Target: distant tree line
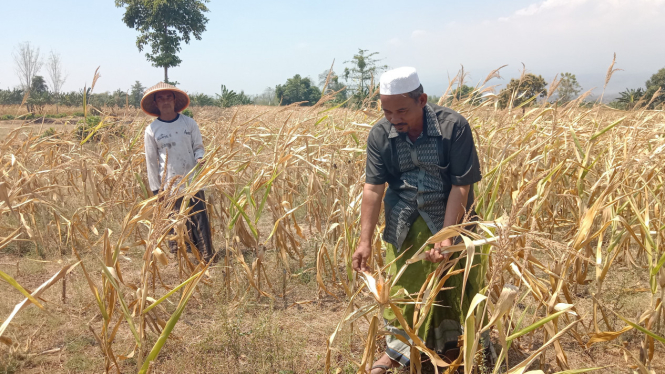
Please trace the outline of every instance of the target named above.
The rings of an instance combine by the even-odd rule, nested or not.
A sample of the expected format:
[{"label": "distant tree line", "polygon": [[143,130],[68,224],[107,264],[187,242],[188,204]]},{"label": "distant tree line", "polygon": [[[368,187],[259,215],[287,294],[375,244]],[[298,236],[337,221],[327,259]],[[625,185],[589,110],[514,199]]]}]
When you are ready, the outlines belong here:
[{"label": "distant tree line", "polygon": [[[524,74],[518,79],[511,79],[506,86],[497,94],[497,105],[501,108],[530,106],[536,103],[538,99],[549,99],[551,103],[566,104],[579,98],[581,88],[574,74],[565,71],[556,80],[550,92],[547,88],[548,84],[542,76],[529,73]],[[653,75],[645,84],[646,88],[627,89],[619,94],[618,98],[609,103],[609,106],[618,109],[629,110],[641,107],[652,109],[661,107],[665,101],[665,67]],[[453,92],[446,97],[444,104],[450,104],[454,99],[459,100],[470,99],[471,104],[478,104],[484,101],[485,97],[478,97],[478,91],[468,85],[459,85]],[[439,98],[434,96],[429,102],[438,102]],[[580,102],[579,105],[585,105],[585,102]]]},{"label": "distant tree line", "polygon": [[[32,78],[31,84],[27,90],[21,87],[17,87],[12,89],[0,89],[0,105],[19,105],[24,104],[29,112],[41,113],[46,105],[56,105],[70,107],[78,107],[83,105],[84,90],[65,92],[57,92],[51,89],[42,76],[37,75]],[[87,95],[86,99],[88,104],[96,107],[118,107],[123,108],[127,106],[139,107],[145,88],[137,81],[130,89],[126,91],[119,89],[113,92],[92,93],[90,88],[87,88]]]},{"label": "distant tree line", "polygon": [[[192,93],[190,97],[192,106],[210,106],[229,107],[239,105],[288,105],[296,103],[306,106],[314,105],[323,98],[328,104],[361,107],[376,99],[378,92],[378,75],[388,67],[379,64],[378,53],[359,49],[352,59],[345,62],[344,74],[340,77],[333,69],[327,69],[318,76],[318,81],[296,74],[283,84],[266,88],[263,93],[256,95],[246,95],[244,91],[236,92],[221,84],[220,91],[212,96],[202,93]],[[28,42],[17,45],[14,55],[16,70],[21,84],[14,88],[0,89],[0,105],[25,105],[29,112],[41,113],[46,105],[67,106],[81,106],[84,98],[84,89],[67,92],[62,92],[62,87],[67,77],[58,55],[52,52],[47,61],[48,81],[39,72],[43,65],[39,49]],[[85,96],[88,104],[97,107],[134,107],[138,109],[145,87],[137,80],[128,90],[118,89],[112,92],[94,93],[88,87]],[[127,2],[118,2],[126,7]]]},{"label": "distant tree line", "polygon": [[[262,94],[248,96],[244,91],[236,92],[221,84],[220,91],[212,96],[201,93],[190,94],[191,106],[207,106],[230,107],[240,105],[290,105],[295,103],[306,106],[314,105],[323,99],[328,104],[358,108],[368,107],[378,98],[378,76],[389,67],[381,64],[376,52],[361,49],[347,62],[341,77],[331,68],[319,74],[318,81],[296,74],[283,84],[266,88]],[[14,88],[0,89],[0,105],[25,105],[29,112],[41,113],[46,105],[67,106],[81,106],[84,98],[84,89],[62,93],[62,87],[67,78],[62,66],[59,55],[51,51],[46,62],[47,77],[38,74],[44,63],[40,56],[40,50],[26,42],[18,45],[13,54],[20,85]],[[525,72],[519,79],[512,79],[496,96],[483,94],[461,81],[443,100],[443,105],[450,105],[455,101],[464,101],[477,106],[492,96],[500,108],[529,106],[544,98],[560,104],[566,104],[578,98],[582,89],[573,73],[565,72],[555,79],[548,92],[548,84],[542,76]],[[657,108],[665,102],[665,67],[653,75],[646,83],[645,88],[627,89],[609,105],[614,108],[628,110],[638,107]],[[146,88],[137,80],[128,90],[119,89],[113,92],[93,93],[89,87],[85,94],[87,103],[96,107],[138,107]],[[432,96],[428,100],[434,104],[440,102],[440,97]]]},{"label": "distant tree line", "polygon": [[617,109],[630,110],[642,107],[647,107],[648,109],[652,109],[660,107],[665,103],[665,69],[664,67],[650,77],[650,79],[645,82],[645,87],[639,87],[635,89],[626,88],[626,90],[621,92],[620,93],[618,98],[610,103],[610,106]]}]

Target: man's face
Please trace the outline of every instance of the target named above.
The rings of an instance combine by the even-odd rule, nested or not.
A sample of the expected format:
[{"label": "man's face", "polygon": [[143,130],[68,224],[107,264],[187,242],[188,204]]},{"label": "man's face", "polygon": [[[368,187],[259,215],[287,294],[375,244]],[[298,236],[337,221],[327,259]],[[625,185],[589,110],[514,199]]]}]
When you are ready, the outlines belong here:
[{"label": "man's face", "polygon": [[170,91],[160,91],[155,94],[155,102],[158,108],[161,113],[168,113],[174,111],[175,104],[174,93]]},{"label": "man's face", "polygon": [[427,102],[427,94],[422,94],[417,101],[405,94],[400,94],[396,95],[380,95],[381,105],[387,120],[393,125],[397,132],[402,133],[408,133],[409,129],[422,123],[422,111]]}]

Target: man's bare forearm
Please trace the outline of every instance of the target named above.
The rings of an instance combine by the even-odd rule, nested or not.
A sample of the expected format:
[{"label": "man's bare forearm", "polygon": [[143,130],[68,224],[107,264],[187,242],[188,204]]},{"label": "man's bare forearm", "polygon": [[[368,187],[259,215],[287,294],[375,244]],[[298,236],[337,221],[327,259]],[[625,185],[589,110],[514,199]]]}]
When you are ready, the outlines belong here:
[{"label": "man's bare forearm", "polygon": [[443,227],[446,227],[460,223],[463,217],[466,212],[466,208],[470,185],[460,186],[453,185],[448,197],[444,219]]},{"label": "man's bare forearm", "polygon": [[381,207],[381,202],[385,189],[385,185],[379,185],[365,184],[363,190],[363,194],[361,206],[361,233],[360,242],[367,245],[371,244],[372,239],[376,225],[377,224]]}]

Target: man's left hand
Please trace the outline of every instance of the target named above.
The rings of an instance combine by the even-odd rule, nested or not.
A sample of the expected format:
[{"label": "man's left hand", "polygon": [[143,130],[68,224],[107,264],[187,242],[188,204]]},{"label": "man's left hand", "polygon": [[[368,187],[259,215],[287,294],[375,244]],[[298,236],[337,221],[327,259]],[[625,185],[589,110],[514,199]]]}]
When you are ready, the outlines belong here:
[{"label": "man's left hand", "polygon": [[197,160],[196,158],[196,162],[202,166],[204,165],[206,161],[202,158],[198,158]]},{"label": "man's left hand", "polygon": [[426,260],[436,263],[446,260],[450,257],[450,253],[441,254],[440,251],[445,247],[451,246],[453,243],[451,238],[448,238],[439,243],[435,243],[434,248],[430,250],[425,252]]}]

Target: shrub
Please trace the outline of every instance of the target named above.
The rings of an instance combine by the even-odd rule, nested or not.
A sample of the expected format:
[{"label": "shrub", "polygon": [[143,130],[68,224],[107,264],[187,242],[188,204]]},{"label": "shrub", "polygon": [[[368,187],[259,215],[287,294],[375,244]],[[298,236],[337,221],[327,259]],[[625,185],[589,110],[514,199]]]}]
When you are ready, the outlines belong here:
[{"label": "shrub", "polygon": [[0,120],[13,120],[15,117],[12,115],[7,114],[5,115],[0,116]]},{"label": "shrub", "polygon": [[28,120],[34,119],[38,117],[33,113],[31,113],[33,112],[21,115],[15,117],[15,119]]},{"label": "shrub", "polygon": [[[79,125],[76,131],[76,135],[79,140],[85,139],[93,130],[97,126],[101,120],[99,116],[89,116],[84,120],[80,120],[77,122]],[[99,141],[99,134],[95,134],[91,140],[95,141]]]},{"label": "shrub", "polygon": [[74,117],[83,117],[85,116],[84,112],[75,112],[71,115]]},{"label": "shrub", "polygon": [[49,118],[55,119],[62,118],[69,116],[65,113],[59,113],[57,114],[48,114],[44,117]]},{"label": "shrub", "polygon": [[182,111],[182,114],[187,116],[191,118],[194,118],[193,112],[189,109],[186,109]]},{"label": "shrub", "polygon": [[42,138],[54,136],[56,135],[56,130],[52,127],[50,127],[50,128],[46,130],[42,133],[40,137]]},{"label": "shrub", "polygon": [[[123,138],[125,137],[126,127],[117,123],[105,122],[104,126],[89,139],[89,141],[98,141],[101,139],[102,133],[116,137]],[[79,120],[77,129],[76,130],[76,135],[79,140],[85,139],[95,128],[101,121],[101,118],[97,116],[88,116],[86,120]]]}]

